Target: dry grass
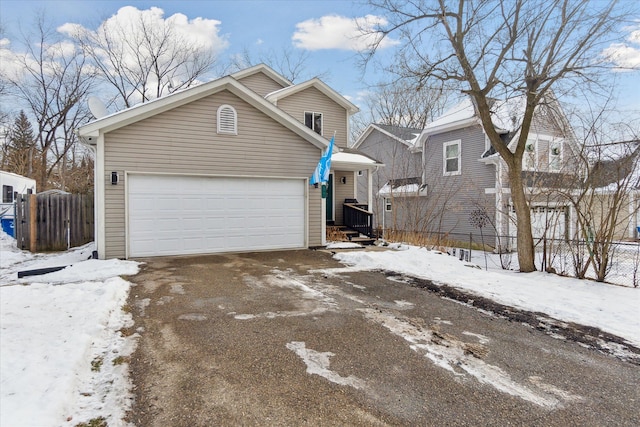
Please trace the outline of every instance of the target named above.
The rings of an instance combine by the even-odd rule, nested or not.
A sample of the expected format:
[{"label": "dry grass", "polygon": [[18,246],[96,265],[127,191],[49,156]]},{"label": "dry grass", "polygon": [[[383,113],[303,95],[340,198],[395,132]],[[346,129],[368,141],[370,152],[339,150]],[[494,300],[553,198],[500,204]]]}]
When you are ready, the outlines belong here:
[{"label": "dry grass", "polygon": [[[456,240],[445,234],[432,234],[417,232],[413,232],[393,230],[385,230],[385,239],[390,242],[397,242],[402,243],[439,250],[446,253],[448,248],[460,248],[469,249],[469,241],[464,241]],[[478,250],[492,251],[494,249],[486,244],[483,249],[481,244],[475,242],[471,242],[471,250]]]},{"label": "dry grass", "polygon": [[327,227],[326,232],[326,240],[329,241],[347,241],[349,240],[346,234],[342,231],[341,231],[339,227],[331,226],[332,227]]}]

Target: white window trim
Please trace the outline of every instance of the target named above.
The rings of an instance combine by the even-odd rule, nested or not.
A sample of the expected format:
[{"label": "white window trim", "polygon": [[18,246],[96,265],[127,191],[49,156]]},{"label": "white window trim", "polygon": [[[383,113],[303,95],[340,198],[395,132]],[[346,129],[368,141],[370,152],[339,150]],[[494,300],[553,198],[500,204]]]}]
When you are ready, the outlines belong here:
[{"label": "white window trim", "polygon": [[[532,171],[536,171],[538,167],[538,159],[539,155],[538,150],[538,135],[534,138],[528,138],[525,144],[525,150],[523,156],[523,170]],[[534,141],[533,142],[533,166],[527,165],[527,160],[529,156],[529,152],[526,150],[530,140]]]},{"label": "white window trim", "polygon": [[390,198],[384,198],[384,211],[387,212],[392,212],[393,207],[392,204],[392,199]]},{"label": "white window trim", "polygon": [[[314,123],[313,118],[316,114],[320,115],[321,131],[319,134],[322,136],[324,131],[324,114],[320,112],[314,111],[304,111],[303,114],[303,123],[306,127],[306,115],[308,114],[312,114],[312,124]],[[315,132],[315,130],[313,127],[309,128]]]},{"label": "white window trim", "polygon": [[[442,153],[443,161],[443,176],[450,176],[461,175],[462,163],[461,158],[462,160],[461,147],[461,141],[459,138],[458,140],[448,141],[443,143],[443,149]],[[458,145],[458,171],[447,171],[447,163],[446,148],[453,145]]]},{"label": "white window trim", "polygon": [[[552,139],[549,144],[548,167],[549,172],[557,172],[561,171],[563,166],[564,152],[564,140]],[[560,150],[558,156],[558,160],[559,168],[552,168],[552,153],[551,151],[554,146],[559,146]]]},{"label": "white window trim", "polygon": [[[217,112],[217,133],[220,134],[237,135],[237,113],[234,107],[228,104],[224,104],[219,106]],[[233,114],[233,128],[232,130],[222,127],[221,113],[226,110],[230,110]]]}]

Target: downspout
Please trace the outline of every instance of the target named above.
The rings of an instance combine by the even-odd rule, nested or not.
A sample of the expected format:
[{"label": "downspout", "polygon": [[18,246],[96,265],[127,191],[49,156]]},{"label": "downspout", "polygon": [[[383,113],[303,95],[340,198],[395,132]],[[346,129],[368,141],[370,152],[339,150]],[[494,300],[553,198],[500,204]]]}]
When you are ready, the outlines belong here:
[{"label": "downspout", "polygon": [[[78,129],[74,130],[80,142],[86,147],[90,149],[94,157],[94,236],[95,250],[94,250],[91,258],[98,259],[100,254],[104,254],[103,250],[101,250],[100,245],[103,241],[99,232],[99,223],[101,223],[99,216],[99,212],[101,212],[98,208],[99,204],[99,200],[98,196],[99,192],[98,188],[100,180],[98,178],[99,176],[98,171],[100,162],[97,160],[105,153],[99,153],[98,147],[97,143],[93,144],[85,139],[85,137],[81,136]],[[102,139],[101,135],[98,139]],[[89,140],[93,139],[89,136]],[[103,166],[101,170],[104,170]]]}]

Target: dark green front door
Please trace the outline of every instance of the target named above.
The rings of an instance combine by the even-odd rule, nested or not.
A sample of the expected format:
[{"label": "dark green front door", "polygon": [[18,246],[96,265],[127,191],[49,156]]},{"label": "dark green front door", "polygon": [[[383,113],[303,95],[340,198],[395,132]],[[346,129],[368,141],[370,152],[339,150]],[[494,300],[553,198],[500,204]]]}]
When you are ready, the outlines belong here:
[{"label": "dark green front door", "polygon": [[326,208],[326,221],[334,221],[333,214],[333,174],[329,174],[329,179],[327,185]]}]

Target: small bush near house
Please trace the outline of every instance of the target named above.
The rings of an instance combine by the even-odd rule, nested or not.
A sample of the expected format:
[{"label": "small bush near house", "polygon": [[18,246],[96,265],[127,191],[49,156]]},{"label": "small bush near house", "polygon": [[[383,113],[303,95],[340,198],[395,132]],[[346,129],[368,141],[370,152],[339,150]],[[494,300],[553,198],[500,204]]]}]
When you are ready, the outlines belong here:
[{"label": "small bush near house", "polygon": [[108,427],[107,420],[103,417],[100,417],[92,419],[91,420],[87,422],[83,422],[75,425],[75,427]]},{"label": "small bush near house", "polygon": [[99,356],[98,356],[92,360],[91,365],[91,370],[94,372],[99,372],[103,363],[103,358]]}]

